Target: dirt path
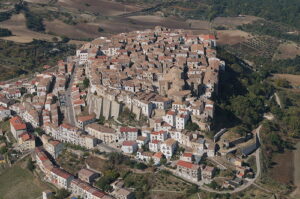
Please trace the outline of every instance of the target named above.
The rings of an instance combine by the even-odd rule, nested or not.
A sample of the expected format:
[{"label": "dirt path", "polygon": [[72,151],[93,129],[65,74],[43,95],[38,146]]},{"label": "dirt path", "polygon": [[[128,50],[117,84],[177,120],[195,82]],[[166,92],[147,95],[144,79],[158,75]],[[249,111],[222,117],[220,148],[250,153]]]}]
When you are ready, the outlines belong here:
[{"label": "dirt path", "polygon": [[296,145],[296,150],[294,152],[294,183],[296,187],[297,185],[297,187],[293,193],[292,191],[291,197],[296,198],[300,198],[300,169],[299,165],[300,161],[300,143],[299,141]]},{"label": "dirt path", "polygon": [[277,103],[280,107],[281,108],[282,108],[282,104],[279,97],[277,93],[273,94],[275,95],[275,98]]}]

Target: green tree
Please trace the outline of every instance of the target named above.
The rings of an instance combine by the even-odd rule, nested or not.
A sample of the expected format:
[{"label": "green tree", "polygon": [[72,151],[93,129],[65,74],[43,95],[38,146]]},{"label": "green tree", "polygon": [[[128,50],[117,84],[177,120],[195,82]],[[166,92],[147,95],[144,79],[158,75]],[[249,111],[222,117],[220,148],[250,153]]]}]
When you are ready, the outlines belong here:
[{"label": "green tree", "polygon": [[0,149],[0,154],[5,154],[8,150],[7,146],[2,146]]},{"label": "green tree", "polygon": [[95,184],[98,188],[104,191],[111,191],[112,189],[113,188],[109,185],[113,182],[120,176],[120,174],[114,170],[107,170],[109,171],[105,171],[104,174]]},{"label": "green tree", "polygon": [[31,171],[33,171],[35,169],[34,162],[33,163],[32,159],[29,159],[27,162],[27,169]]},{"label": "green tree", "polygon": [[149,162],[148,163],[148,164],[151,168],[154,164],[155,163],[153,158],[150,158]]},{"label": "green tree", "polygon": [[185,128],[186,130],[190,131],[194,131],[199,130],[199,126],[195,123],[193,123],[193,122],[189,120],[186,125]]},{"label": "green tree", "polygon": [[105,30],[101,27],[99,27],[98,30],[98,32],[103,32]]},{"label": "green tree", "polygon": [[66,36],[61,36],[61,41],[62,43],[66,43],[70,41],[70,40],[71,39]]},{"label": "green tree", "polygon": [[147,167],[147,165],[143,163],[136,163],[135,166],[135,168],[141,170],[145,170]]},{"label": "green tree", "polygon": [[0,37],[2,37],[11,36],[12,34],[12,32],[10,30],[2,28],[0,28]]},{"label": "green tree", "polygon": [[69,197],[71,193],[67,190],[65,189],[59,189],[56,193],[54,198],[57,199],[64,199],[68,197],[68,195]]},{"label": "green tree", "polygon": [[105,121],[105,117],[101,115],[97,121],[98,124],[103,125],[104,125]]},{"label": "green tree", "polygon": [[163,156],[160,161],[161,166],[162,165],[166,165],[167,161],[166,157],[164,156]]},{"label": "green tree", "polygon": [[87,78],[86,77],[83,81],[83,84],[84,88],[88,88],[90,83],[89,79]]}]

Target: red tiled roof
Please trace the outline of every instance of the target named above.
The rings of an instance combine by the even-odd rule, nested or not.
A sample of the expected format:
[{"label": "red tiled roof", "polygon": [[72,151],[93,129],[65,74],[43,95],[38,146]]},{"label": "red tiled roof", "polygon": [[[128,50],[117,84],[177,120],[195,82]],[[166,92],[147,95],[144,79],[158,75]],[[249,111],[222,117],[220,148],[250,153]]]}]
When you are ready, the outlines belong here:
[{"label": "red tiled roof", "polygon": [[66,179],[72,176],[72,175],[61,169],[57,168],[54,168],[50,171],[53,173],[65,179]]},{"label": "red tiled roof", "polygon": [[93,195],[98,197],[101,198],[105,195],[106,195],[106,194],[102,192],[97,190],[98,191],[96,191],[92,193]]},{"label": "red tiled roof", "polygon": [[175,112],[170,110],[170,111],[167,112],[168,115],[176,115],[176,113]]},{"label": "red tiled roof", "polygon": [[192,157],[194,155],[191,153],[183,153],[183,155],[181,156],[188,157]]},{"label": "red tiled roof", "polygon": [[53,145],[54,146],[55,146],[61,143],[60,141],[56,140],[51,140],[50,142],[49,140],[49,144]]},{"label": "red tiled roof", "polygon": [[152,140],[151,143],[156,144],[157,144],[161,141],[157,140]]},{"label": "red tiled roof", "polygon": [[89,115],[83,116],[78,116],[78,121],[83,122],[95,119],[95,115],[93,114]]},{"label": "red tiled roof", "polygon": [[136,128],[125,127],[121,127],[120,130],[120,132],[138,132],[138,129]]},{"label": "red tiled roof", "polygon": [[201,37],[205,40],[215,40],[216,39],[214,35],[209,34],[207,35],[202,35]]},{"label": "red tiled roof", "polygon": [[158,135],[166,133],[166,131],[160,130],[162,131],[157,131],[150,133],[153,135]]},{"label": "red tiled roof", "polygon": [[24,141],[26,141],[31,139],[33,137],[31,135],[26,132],[24,133],[23,133],[20,135],[18,136]]},{"label": "red tiled roof", "polygon": [[179,166],[191,169],[196,169],[194,168],[198,167],[198,165],[192,164],[192,163],[180,160],[177,162],[177,166]]},{"label": "red tiled roof", "polygon": [[134,141],[125,141],[121,144],[124,146],[132,146],[137,143]]},{"label": "red tiled roof", "polygon": [[14,128],[16,130],[26,130],[26,125],[19,116],[16,116],[10,119],[10,123]]},{"label": "red tiled roof", "polygon": [[156,152],[153,156],[153,157],[161,159],[163,157],[163,153],[161,152]]}]

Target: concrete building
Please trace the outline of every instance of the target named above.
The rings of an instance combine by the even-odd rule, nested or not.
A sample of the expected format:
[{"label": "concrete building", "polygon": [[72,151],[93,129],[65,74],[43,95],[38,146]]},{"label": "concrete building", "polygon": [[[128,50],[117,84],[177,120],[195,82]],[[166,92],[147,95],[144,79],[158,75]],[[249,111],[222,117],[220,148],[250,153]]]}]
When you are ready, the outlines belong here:
[{"label": "concrete building", "polygon": [[136,128],[125,127],[121,127],[118,134],[119,136],[118,135],[119,140],[123,141],[122,140],[128,141],[126,140],[136,140],[138,136],[138,129]]},{"label": "concrete building", "polygon": [[81,169],[78,173],[78,178],[90,184],[92,184],[95,180],[96,178],[100,177],[100,174],[97,173],[91,170],[83,168],[84,169]]},{"label": "concrete building", "polygon": [[2,120],[11,116],[11,110],[3,106],[0,106],[0,120]]},{"label": "concrete building", "polygon": [[177,163],[176,173],[177,175],[187,179],[191,180],[195,182],[198,182],[201,178],[201,167],[192,163],[180,160]]},{"label": "concrete building", "polygon": [[123,141],[122,146],[121,148],[122,152],[129,154],[135,153],[138,149],[138,144],[134,141]]},{"label": "concrete building", "polygon": [[27,128],[26,129],[26,125],[19,116],[16,116],[10,119],[10,129],[12,133],[16,140],[17,138],[18,140],[19,135],[20,135],[25,132],[26,132]]},{"label": "concrete building", "polygon": [[160,150],[164,155],[167,159],[170,159],[173,155],[176,149],[177,145],[177,141],[173,139],[169,138],[160,145]]},{"label": "concrete building", "polygon": [[102,125],[95,123],[93,123],[91,124],[86,125],[85,129],[88,133],[88,134],[93,136],[100,140],[104,143],[106,144],[113,143],[117,141],[117,134],[115,129]]}]

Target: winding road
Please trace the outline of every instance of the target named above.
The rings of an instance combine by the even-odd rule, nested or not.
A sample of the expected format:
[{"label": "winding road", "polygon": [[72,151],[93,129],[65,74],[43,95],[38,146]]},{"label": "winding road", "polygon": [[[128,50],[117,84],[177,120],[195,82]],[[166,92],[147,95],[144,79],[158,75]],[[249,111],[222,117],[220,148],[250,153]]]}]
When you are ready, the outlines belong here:
[{"label": "winding road", "polygon": [[[258,148],[255,153],[256,159],[256,167],[257,169],[256,174],[254,178],[247,181],[247,183],[245,183],[239,187],[233,190],[228,190],[220,191],[209,188],[206,186],[200,185],[200,189],[204,190],[204,191],[216,193],[223,194],[229,193],[230,194],[236,193],[242,191],[246,189],[252,185],[258,186],[260,185],[255,184],[255,182],[259,177],[261,174],[261,163],[260,158],[261,150],[262,149]],[[258,137],[258,141],[261,142],[260,137],[260,131],[262,127],[262,125],[260,125],[257,129],[253,130],[256,131]]]}]

